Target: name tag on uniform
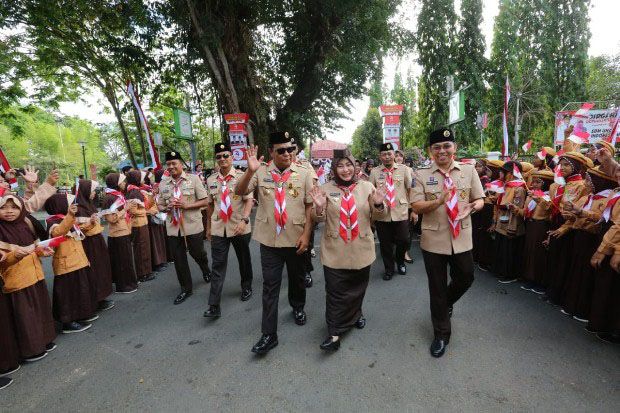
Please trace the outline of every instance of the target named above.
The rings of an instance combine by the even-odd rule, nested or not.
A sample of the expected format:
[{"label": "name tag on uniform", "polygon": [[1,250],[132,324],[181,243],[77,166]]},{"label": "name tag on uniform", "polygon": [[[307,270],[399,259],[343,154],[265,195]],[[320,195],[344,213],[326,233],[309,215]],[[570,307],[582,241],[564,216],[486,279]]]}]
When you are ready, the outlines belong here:
[{"label": "name tag on uniform", "polygon": [[339,191],[338,193],[330,193],[329,196],[334,197],[339,197],[340,195]]},{"label": "name tag on uniform", "polygon": [[217,183],[216,185],[215,183],[211,185],[210,188],[211,189],[217,189]]},{"label": "name tag on uniform", "polygon": [[273,183],[273,181],[274,183],[273,178],[266,177],[262,180],[265,182]]},{"label": "name tag on uniform", "polygon": [[438,181],[432,176],[431,175],[426,183],[426,185],[438,185]]},{"label": "name tag on uniform", "polygon": [[384,179],[385,178],[385,174],[384,173],[380,173],[379,178],[380,179]]}]

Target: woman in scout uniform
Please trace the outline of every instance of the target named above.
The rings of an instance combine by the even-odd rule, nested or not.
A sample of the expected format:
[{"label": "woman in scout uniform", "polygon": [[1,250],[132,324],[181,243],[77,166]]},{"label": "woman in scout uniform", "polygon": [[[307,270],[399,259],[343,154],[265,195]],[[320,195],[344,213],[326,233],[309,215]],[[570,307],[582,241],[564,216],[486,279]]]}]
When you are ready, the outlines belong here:
[{"label": "woman in scout uniform", "polygon": [[130,171],[127,176],[126,200],[127,198],[131,220],[131,233],[133,249],[134,264],[138,281],[143,282],[152,280],[156,277],[152,274],[151,250],[149,230],[147,216],[147,210],[149,207],[147,199],[140,188],[142,184],[142,173],[139,171]]},{"label": "woman in scout uniform", "polygon": [[[94,318],[96,310],[91,299],[89,276],[89,262],[84,251],[80,237],[76,236],[70,236],[55,248],[53,259],[54,280],[53,291],[53,311],[54,319],[62,324],[62,332],[65,334],[81,332],[90,328],[92,324],[88,320]],[[71,232],[75,223],[75,215],[77,211],[77,205],[73,204],[73,196],[65,194],[55,194],[47,200],[44,206],[45,211],[50,215],[46,221],[50,238],[64,236]]]},{"label": "woman in scout uniform", "polygon": [[384,213],[386,209],[384,204],[385,192],[383,188],[376,190],[369,182],[358,180],[354,172],[355,161],[349,150],[334,150],[334,159],[332,163],[334,170],[334,179],[320,187],[314,187],[311,194],[314,203],[313,216],[317,222],[325,222],[321,244],[321,259],[324,269],[326,297],[326,319],[329,335],[319,347],[324,350],[335,351],[339,349],[342,335],[354,326],[359,329],[364,328],[366,321],[362,313],[362,305],[369,279],[371,265],[375,260],[375,247],[371,224],[373,212]]},{"label": "woman in scout uniform", "polygon": [[504,183],[504,193],[498,195],[496,202],[494,226],[495,230],[495,252],[493,270],[501,283],[513,283],[522,275],[523,255],[523,248],[525,229],[523,218],[516,211],[524,207],[527,190],[526,185],[521,175],[521,164],[516,161],[508,161],[501,167],[500,178]]},{"label": "woman in scout uniform", "polygon": [[297,325],[305,325],[307,320],[304,308],[306,300],[302,254],[308,250],[311,229],[313,224],[311,219],[312,199],[309,194],[313,186],[312,174],[305,168],[297,166],[294,162],[295,144],[287,132],[270,133],[269,152],[272,161],[268,164],[261,163],[263,158],[257,159],[257,147],[248,147],[248,169],[239,180],[234,190],[237,195],[247,195],[255,191],[259,203],[252,237],[260,243],[262,274],[263,272],[263,303],[262,336],[252,349],[255,354],[265,354],[278,345],[277,329],[278,319],[278,304],[283,268],[286,263],[289,281],[288,286],[289,303],[293,309],[293,317]]},{"label": "woman in scout uniform", "polygon": [[[472,236],[473,248],[472,253],[474,261],[482,271],[486,271],[490,266],[492,262],[491,257],[493,256],[488,251],[493,249],[492,245],[492,240],[487,230],[492,223],[493,215],[493,204],[487,202],[485,197],[485,203],[483,208],[479,213],[472,215]],[[491,181],[491,171],[486,165],[487,159],[477,159],[475,166],[476,171],[483,187]]]},{"label": "woman in scout uniform", "polygon": [[586,184],[592,187],[592,192],[572,203],[565,203],[564,213],[573,214],[571,228],[574,233],[573,238],[574,247],[570,259],[569,271],[562,295],[562,313],[572,315],[574,319],[584,322],[588,322],[595,276],[595,270],[590,264],[590,260],[600,244],[603,236],[601,218],[608,201],[607,196],[617,184],[614,178],[601,173],[597,168],[590,168],[586,175]]},{"label": "woman in scout uniform", "polygon": [[108,223],[108,250],[112,271],[112,275],[116,293],[128,294],[137,291],[138,286],[138,282],[133,260],[131,236],[131,219],[123,192],[126,187],[126,179],[125,175],[117,173],[110,173],[105,178],[106,185],[105,196],[103,200],[102,209],[109,212],[103,215]]},{"label": "woman in scout uniform", "polygon": [[530,186],[523,208],[516,209],[517,214],[524,218],[526,230],[523,254],[524,263],[521,277],[525,283],[520,288],[539,294],[544,294],[544,288],[542,284],[542,277],[547,265],[547,252],[542,243],[547,237],[550,226],[551,214],[551,204],[548,192],[550,186],[554,178],[553,172],[549,170],[534,170],[530,175]]},{"label": "woman in scout uniform", "polygon": [[167,266],[167,257],[166,246],[165,229],[162,222],[156,217],[159,212],[155,198],[155,188],[151,184],[150,176],[154,176],[147,174],[143,179],[143,183],[140,188],[143,195],[144,195],[147,214],[148,227],[150,243],[152,270],[156,272],[163,271]]},{"label": "woman in scout uniform", "polygon": [[570,225],[563,225],[567,222],[564,213],[564,208],[567,202],[574,202],[587,194],[588,190],[583,179],[583,175],[589,166],[593,166],[591,160],[577,152],[567,152],[560,157],[559,164],[556,168],[556,182],[550,186],[549,194],[552,204],[552,223],[548,238],[544,243],[548,248],[548,262],[546,271],[544,272],[543,283],[547,291],[544,299],[556,304],[560,302],[566,276],[568,272],[569,261],[568,257],[572,254],[573,249],[572,235],[569,231]]},{"label": "woman in scout uniform", "polygon": [[217,163],[220,167],[219,172],[210,175],[207,179],[207,186],[209,193],[207,210],[208,220],[206,234],[211,243],[212,259],[212,279],[209,300],[209,308],[203,315],[208,318],[216,318],[221,316],[220,302],[222,290],[227,268],[229,247],[232,243],[238,261],[241,283],[241,301],[248,301],[252,295],[252,286],[253,274],[249,244],[251,236],[250,215],[253,204],[253,198],[251,194],[243,196],[234,194],[235,185],[243,173],[233,167],[231,147],[225,143],[219,143],[213,148]]},{"label": "woman in scout uniform", "polygon": [[596,270],[588,324],[586,330],[596,333],[601,340],[614,343],[620,342],[620,201],[620,187],[620,167],[615,170],[616,187],[608,196],[603,215],[605,233],[600,244],[590,260],[591,264]]},{"label": "woman in scout uniform", "polygon": [[86,237],[82,240],[82,244],[90,265],[89,272],[90,278],[91,298],[97,311],[104,311],[113,308],[115,304],[112,300],[107,300],[107,298],[113,291],[111,266],[106,243],[102,233],[103,229],[97,214],[97,209],[93,202],[96,194],[95,190],[99,184],[95,181],[80,179],[75,200],[78,206],[77,218],[76,220],[80,229]]},{"label": "woman in scout uniform", "polygon": [[27,361],[37,361],[46,356],[48,351],[52,351],[56,346],[53,342],[56,336],[51,304],[39,255],[51,256],[52,251],[32,248],[37,239],[27,221],[24,203],[21,199],[13,195],[0,196],[0,241],[5,245],[9,244],[15,255],[16,260],[7,261],[1,269],[4,282],[3,291],[11,309],[13,324],[21,358]]}]

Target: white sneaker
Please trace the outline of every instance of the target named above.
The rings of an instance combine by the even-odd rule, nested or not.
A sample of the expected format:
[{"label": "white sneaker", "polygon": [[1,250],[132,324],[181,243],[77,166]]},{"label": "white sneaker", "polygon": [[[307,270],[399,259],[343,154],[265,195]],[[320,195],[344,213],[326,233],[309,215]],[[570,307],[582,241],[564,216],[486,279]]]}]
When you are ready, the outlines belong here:
[{"label": "white sneaker", "polygon": [[310,252],[310,254],[312,258],[316,258],[316,253],[314,248],[312,248]]}]

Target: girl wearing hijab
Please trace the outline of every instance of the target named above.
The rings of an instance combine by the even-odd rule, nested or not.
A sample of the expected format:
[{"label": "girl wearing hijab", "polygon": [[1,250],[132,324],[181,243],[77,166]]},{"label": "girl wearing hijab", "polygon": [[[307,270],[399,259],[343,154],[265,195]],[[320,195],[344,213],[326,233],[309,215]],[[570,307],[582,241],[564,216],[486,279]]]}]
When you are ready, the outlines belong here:
[{"label": "girl wearing hijab", "polygon": [[103,228],[100,224],[99,218],[97,214],[97,209],[93,201],[96,195],[95,191],[99,183],[95,181],[80,179],[78,188],[77,189],[76,200],[78,206],[77,219],[80,229],[86,237],[81,241],[90,265],[89,277],[91,292],[91,298],[97,311],[105,311],[114,307],[114,301],[106,299],[113,292],[112,283],[112,274],[110,261],[105,240],[102,234]]},{"label": "girl wearing hijab", "polygon": [[[152,187],[149,176],[144,177],[144,184],[141,188],[145,199],[145,206],[148,206],[147,210],[148,226],[150,239],[151,255],[151,262],[153,271],[162,271],[167,267],[166,236],[164,224],[156,216],[159,212],[155,198],[157,191],[158,184],[161,181],[161,176],[164,170],[158,170],[155,177],[156,183]],[[160,177],[158,182],[156,175],[160,172]]]},{"label": "girl wearing hijab", "polygon": [[355,161],[349,150],[334,150],[334,160],[332,164],[334,175],[333,180],[319,187],[314,187],[311,193],[314,202],[313,219],[318,222],[326,222],[321,243],[321,259],[324,269],[326,296],[326,319],[329,335],[319,347],[325,351],[337,351],[340,346],[340,336],[353,327],[360,329],[365,327],[366,321],[362,313],[362,305],[369,279],[370,267],[376,258],[373,232],[371,228],[372,213],[381,214],[387,210],[384,205],[385,191],[382,187],[377,191],[370,182],[359,180],[355,174]]},{"label": "girl wearing hijab", "polygon": [[128,202],[131,219],[131,232],[133,248],[133,253],[136,273],[139,281],[142,282],[153,280],[155,277],[152,273],[151,251],[150,240],[147,217],[146,199],[140,188],[141,184],[142,172],[135,170],[127,173],[127,183],[126,198]]},{"label": "girl wearing hijab", "polygon": [[[7,297],[4,293],[0,292],[0,385],[0,389],[5,388],[12,384],[13,380],[7,376],[19,370],[21,366],[19,362],[20,358],[19,349],[15,332],[13,325],[13,312]],[[8,250],[4,251],[0,249],[0,288],[4,285],[2,274],[7,267],[14,264],[18,261],[15,250],[12,251]]]},{"label": "girl wearing hijab", "polygon": [[53,251],[46,249],[35,249],[34,244],[37,239],[26,217],[26,211],[23,200],[13,195],[5,195],[0,198],[0,240],[3,245],[14,251],[14,260],[8,262],[1,267],[2,275],[4,281],[3,292],[12,313],[12,322],[20,355],[25,361],[36,361],[41,359],[57,347],[53,342],[56,336],[51,304],[39,255],[49,256]]},{"label": "girl wearing hijab", "polygon": [[[66,334],[82,332],[92,327],[89,321],[95,318],[95,310],[91,297],[91,288],[89,280],[90,264],[87,258],[80,237],[73,235],[56,247],[53,257],[54,282],[53,289],[53,313],[54,319],[62,324],[62,332]],[[51,238],[64,236],[74,229],[75,218],[78,208],[73,202],[73,196],[65,194],[55,194],[45,202],[44,209],[51,216],[46,219],[49,234]]]},{"label": "girl wearing hijab", "polygon": [[131,233],[131,219],[123,192],[126,186],[125,175],[117,173],[110,173],[105,178],[106,185],[102,208],[104,210],[109,210],[114,206],[113,210],[103,216],[108,223],[108,249],[109,257],[112,269],[112,278],[115,285],[116,293],[128,294],[137,291],[138,284],[132,252]]}]

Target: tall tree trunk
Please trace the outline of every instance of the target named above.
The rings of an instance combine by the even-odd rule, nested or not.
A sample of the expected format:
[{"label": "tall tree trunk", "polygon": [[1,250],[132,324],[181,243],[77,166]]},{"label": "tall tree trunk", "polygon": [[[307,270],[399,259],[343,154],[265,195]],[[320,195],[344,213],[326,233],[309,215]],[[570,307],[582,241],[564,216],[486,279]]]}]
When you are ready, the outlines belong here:
[{"label": "tall tree trunk", "polygon": [[120,128],[130,161],[133,167],[137,169],[137,163],[134,156],[129,139],[128,135],[122,116],[115,93],[112,86],[107,82],[103,91],[112,108],[115,115]]}]

